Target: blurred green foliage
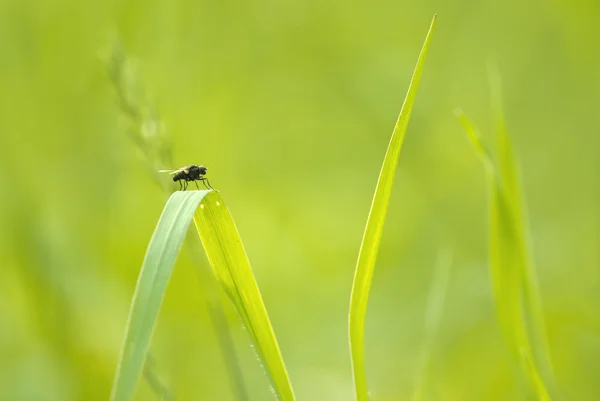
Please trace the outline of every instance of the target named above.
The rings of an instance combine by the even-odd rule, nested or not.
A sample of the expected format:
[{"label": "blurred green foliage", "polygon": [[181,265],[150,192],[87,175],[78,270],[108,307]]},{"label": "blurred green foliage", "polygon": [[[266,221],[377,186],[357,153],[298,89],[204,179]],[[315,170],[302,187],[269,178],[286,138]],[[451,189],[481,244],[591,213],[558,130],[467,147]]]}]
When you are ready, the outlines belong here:
[{"label": "blurred green foliage", "polygon": [[[374,400],[408,400],[415,389],[425,327],[426,303],[439,250],[452,248],[453,266],[435,341],[428,356],[426,400],[519,400],[522,388],[497,325],[487,264],[487,198],[484,174],[451,110],[458,104],[478,122],[482,133],[493,132],[485,63],[497,59],[503,78],[507,124],[522,166],[525,198],[557,387],[565,400],[596,400],[600,391],[595,366],[600,359],[599,185],[597,108],[600,103],[600,4],[595,0],[449,2],[237,1],[111,1],[103,2],[4,0],[0,6],[0,400],[107,400],[135,281],[165,197],[126,132],[131,121],[123,113],[98,52],[119,37],[127,54],[136,58],[135,72],[172,139],[174,167],[197,162],[208,166],[211,183],[220,190],[235,217],[299,400],[352,400],[353,394],[347,335],[348,302],[355,261],[381,162],[431,15],[438,13],[437,27],[400,161],[370,297],[366,337],[367,374]],[[159,376],[178,399],[234,400],[231,388],[191,256],[183,252],[170,283],[151,347]],[[234,310],[225,304],[251,400],[272,400],[267,380],[255,358]],[[140,383],[138,400],[156,399],[148,383]]]}]

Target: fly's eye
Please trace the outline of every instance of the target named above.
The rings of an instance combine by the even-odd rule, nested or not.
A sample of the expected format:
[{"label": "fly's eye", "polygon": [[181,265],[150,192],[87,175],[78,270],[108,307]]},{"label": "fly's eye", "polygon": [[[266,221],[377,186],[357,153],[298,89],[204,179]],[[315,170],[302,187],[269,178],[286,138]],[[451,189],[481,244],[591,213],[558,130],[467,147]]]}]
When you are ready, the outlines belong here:
[{"label": "fly's eye", "polygon": [[204,167],[200,167],[199,172],[200,170],[200,174],[204,175],[205,173],[206,175],[207,169]]}]

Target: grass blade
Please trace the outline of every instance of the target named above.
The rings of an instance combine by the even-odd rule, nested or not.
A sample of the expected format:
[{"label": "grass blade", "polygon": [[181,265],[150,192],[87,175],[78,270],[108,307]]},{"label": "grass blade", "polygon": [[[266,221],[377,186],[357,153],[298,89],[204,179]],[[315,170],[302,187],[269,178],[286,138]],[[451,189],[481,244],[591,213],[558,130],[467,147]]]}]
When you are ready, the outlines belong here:
[{"label": "grass blade", "polygon": [[[173,166],[172,158],[173,144],[172,137],[159,117],[158,110],[144,97],[144,91],[135,71],[135,64],[126,54],[121,41],[116,39],[111,46],[101,52],[108,76],[113,84],[121,111],[128,117],[129,127],[127,131],[129,138],[143,156],[143,162],[154,181],[168,197],[172,193],[170,181],[164,179],[159,171]],[[237,401],[244,401],[248,399],[246,387],[243,380],[242,369],[239,363],[227,321],[223,312],[220,297],[216,294],[218,290],[212,283],[213,277],[209,276],[207,281],[205,275],[213,275],[205,267],[198,249],[200,245],[198,238],[188,238],[185,242],[197,271],[200,276],[200,292],[204,294],[211,321],[226,368],[232,381],[231,388]],[[145,374],[144,376],[152,388],[156,388],[156,381],[151,379],[151,375]],[[204,281],[211,283],[202,287]]]},{"label": "grass blade", "polygon": [[528,252],[527,235],[516,159],[505,126],[498,99],[494,99],[498,124],[499,164],[495,163],[485,147],[475,126],[461,110],[456,110],[455,113],[464,127],[477,155],[484,162],[490,194],[490,267],[499,323],[507,343],[521,366],[539,400],[550,400],[549,389],[553,387],[552,371],[546,340],[540,300],[532,261]]},{"label": "grass blade", "polygon": [[111,395],[111,401],[128,401],[132,399],[137,382],[142,372],[160,306],[177,256],[193,219],[214,272],[223,288],[234,304],[250,333],[258,354],[279,398],[286,401],[294,399],[290,382],[259,291],[233,220],[218,193],[213,191],[179,191],[172,194],[167,202],[148,247],[136,287],[129,315],[123,344]]},{"label": "grass blade", "polygon": [[416,65],[405,100],[391,138],[383,163],[369,214],[358,258],[351,295],[349,318],[349,334],[351,358],[356,395],[358,401],[369,400],[364,357],[364,331],[368,297],[388,206],[394,177],[400,153],[421,77],[425,60],[436,19],[434,16]]},{"label": "grass blade", "polygon": [[438,254],[438,259],[436,263],[433,280],[428,297],[426,313],[424,338],[423,345],[423,350],[419,366],[417,370],[416,385],[412,401],[421,401],[426,399],[426,395],[428,375],[428,370],[433,350],[434,341],[439,327],[447,290],[449,283],[452,264],[452,251],[448,248]]},{"label": "grass blade", "polygon": [[521,275],[522,285],[522,296],[523,319],[530,336],[532,358],[528,361],[529,355],[525,354],[521,362],[528,370],[537,374],[534,382],[539,384],[533,387],[540,388],[539,383],[548,385],[551,393],[555,393],[554,387],[553,370],[545,328],[545,320],[543,316],[541,297],[539,291],[536,270],[530,247],[530,232],[527,226],[527,218],[522,193],[522,185],[518,160],[514,152],[506,126],[502,101],[500,75],[496,67],[492,64],[489,69],[490,84],[493,110],[496,117],[496,137],[499,153],[499,169],[501,178],[506,190],[506,195],[511,208],[514,225],[516,241],[515,247],[519,253],[522,269]]},{"label": "grass blade", "polygon": [[268,375],[278,399],[285,401],[294,401],[294,394],[282,357],[263,302],[249,262],[234,222],[231,215],[218,194],[214,192],[207,196],[194,217],[194,221],[213,271],[222,287],[235,306],[255,345],[255,349]]},{"label": "grass blade", "polygon": [[156,373],[156,367],[154,361],[151,357],[149,352],[143,371],[143,375],[150,387],[153,391],[158,400],[163,401],[173,401],[174,397],[167,386],[162,382]]},{"label": "grass blade", "polygon": [[186,235],[193,216],[199,204],[209,191],[175,192],[167,202],[150,241],[137,282],[130,310],[120,357],[113,385],[111,397],[111,401],[129,401],[133,396],[137,382],[141,374],[146,358],[156,320],[168,282],[180,248]]}]

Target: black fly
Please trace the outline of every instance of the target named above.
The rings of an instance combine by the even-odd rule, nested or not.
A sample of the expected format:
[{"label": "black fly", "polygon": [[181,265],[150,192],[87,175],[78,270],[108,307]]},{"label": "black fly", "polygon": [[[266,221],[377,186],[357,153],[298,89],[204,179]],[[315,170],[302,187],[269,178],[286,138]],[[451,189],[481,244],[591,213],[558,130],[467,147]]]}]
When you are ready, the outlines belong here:
[{"label": "black fly", "polygon": [[195,165],[190,165],[174,170],[160,170],[160,172],[166,172],[173,175],[173,181],[178,181],[180,185],[180,190],[187,190],[188,182],[193,181],[199,189],[197,182],[198,180],[202,181],[206,188],[210,189],[214,189],[210,184],[208,180],[205,176],[207,172],[207,168],[203,166]]}]

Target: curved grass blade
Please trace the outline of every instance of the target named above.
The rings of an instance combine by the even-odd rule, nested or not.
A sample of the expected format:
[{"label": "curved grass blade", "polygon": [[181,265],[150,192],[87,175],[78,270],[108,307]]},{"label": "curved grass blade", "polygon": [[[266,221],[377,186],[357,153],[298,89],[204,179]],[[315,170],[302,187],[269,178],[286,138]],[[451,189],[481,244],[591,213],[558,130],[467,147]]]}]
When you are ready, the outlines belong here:
[{"label": "curved grass blade", "polygon": [[466,131],[478,157],[482,160],[485,167],[490,194],[490,267],[499,323],[504,336],[513,354],[520,364],[539,400],[550,400],[549,388],[553,388],[552,370],[546,344],[540,299],[537,290],[537,285],[526,241],[526,231],[522,209],[516,161],[503,122],[499,125],[499,139],[500,166],[496,165],[482,142],[475,126],[461,110],[457,109],[455,113]]},{"label": "curved grass blade", "polygon": [[137,382],[142,372],[156,320],[168,282],[180,248],[186,235],[193,216],[199,204],[209,191],[175,192],[167,202],[148,246],[136,286],[130,310],[120,357],[113,385],[111,397],[111,401],[129,401],[133,396]]},{"label": "curved grass blade", "polygon": [[234,304],[255,345],[255,349],[273,386],[274,391],[280,401],[294,401],[294,393],[271,325],[248,259],[234,222],[231,215],[219,196],[217,192],[212,192],[205,199],[198,209],[194,217],[194,221],[209,261],[214,273],[225,292]]},{"label": "curved grass blade", "polygon": [[421,77],[427,52],[437,16],[434,16],[418,59],[405,100],[391,138],[383,163],[369,214],[357,262],[351,295],[349,318],[349,334],[351,358],[356,395],[358,401],[369,400],[364,357],[364,331],[368,297],[388,206],[394,177],[400,153]]},{"label": "curved grass blade", "polygon": [[212,268],[225,291],[232,300],[250,333],[256,349],[278,395],[281,400],[293,400],[293,393],[274,334],[242,244],[230,214],[216,191],[179,191],[172,194],[167,202],[148,247],[131,305],[123,344],[111,395],[111,401],[131,401],[138,380],[142,372],[159,309],[176,259],[193,218]]}]

